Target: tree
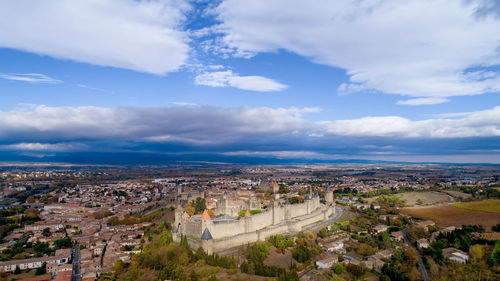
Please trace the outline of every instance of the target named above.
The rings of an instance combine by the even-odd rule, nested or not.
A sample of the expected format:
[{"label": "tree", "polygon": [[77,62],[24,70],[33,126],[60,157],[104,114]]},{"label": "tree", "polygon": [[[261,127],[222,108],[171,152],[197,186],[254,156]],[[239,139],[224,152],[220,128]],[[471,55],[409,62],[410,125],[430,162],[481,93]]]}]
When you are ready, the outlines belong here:
[{"label": "tree", "polygon": [[282,185],[280,185],[278,193],[279,192],[281,194],[285,194],[289,192],[289,189],[285,187],[287,186]]},{"label": "tree", "polygon": [[322,228],[318,234],[318,236],[322,237],[320,238],[325,238],[328,234],[328,230],[325,226],[324,228]]},{"label": "tree", "polygon": [[191,205],[187,205],[185,208],[185,212],[189,215],[191,216],[195,214],[195,208],[190,204]]},{"label": "tree", "polygon": [[50,236],[51,234],[50,228],[44,228],[42,232],[42,235],[46,237]]},{"label": "tree", "polygon": [[245,209],[243,209],[238,212],[239,217],[244,217],[246,213],[247,210]]},{"label": "tree", "polygon": [[477,244],[472,246],[471,245],[470,250],[472,258],[476,263],[480,261],[483,258],[484,254],[484,249],[482,245]]},{"label": "tree", "polygon": [[198,197],[194,202],[193,204],[192,202],[195,211],[194,213],[198,214],[203,212],[206,208],[206,202],[204,198]]},{"label": "tree", "polygon": [[365,270],[361,266],[353,264],[348,264],[347,267],[347,271],[352,274],[355,278],[356,279],[360,278],[365,272]]},{"label": "tree", "polygon": [[31,196],[29,196],[26,200],[26,202],[31,204],[36,202],[36,201],[35,197]]},{"label": "tree", "polygon": [[296,260],[301,263],[303,263],[307,261],[311,258],[311,251],[308,247],[307,245],[303,244],[299,245],[299,246],[292,250],[292,257]]},{"label": "tree", "polygon": [[377,249],[372,247],[365,243],[361,243],[359,247],[357,248],[356,252],[361,255],[364,256],[368,256],[373,255],[376,251],[377,253]]},{"label": "tree", "polygon": [[30,208],[25,210],[24,215],[29,218],[38,218],[39,214],[39,211],[38,210],[33,208]]},{"label": "tree", "polygon": [[14,275],[15,273],[16,275],[21,273],[22,272],[20,268],[17,266],[16,267],[14,271]]},{"label": "tree", "polygon": [[345,272],[346,270],[343,264],[340,263],[336,265],[334,269],[334,272],[337,274],[341,274]]},{"label": "tree", "polygon": [[41,266],[42,267],[37,268],[35,274],[37,275],[41,275],[46,273],[47,271],[46,272],[46,267],[47,263],[45,262],[43,262]]},{"label": "tree", "polygon": [[63,237],[65,238],[61,238],[54,241],[54,244],[58,249],[67,248],[71,247],[71,241],[69,237]]},{"label": "tree", "polygon": [[492,225],[492,230],[498,232],[500,232],[500,223],[499,223],[495,225],[493,227]]},{"label": "tree", "polygon": [[49,246],[49,243],[47,242],[38,242],[34,245],[34,249],[36,253],[36,256],[41,256],[50,254],[52,251]]}]

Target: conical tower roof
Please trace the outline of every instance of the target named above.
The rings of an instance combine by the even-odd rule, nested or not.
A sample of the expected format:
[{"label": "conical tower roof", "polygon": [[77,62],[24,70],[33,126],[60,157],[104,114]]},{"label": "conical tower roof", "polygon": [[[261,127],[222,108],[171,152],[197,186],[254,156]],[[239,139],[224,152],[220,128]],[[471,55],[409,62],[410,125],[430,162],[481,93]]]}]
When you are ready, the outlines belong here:
[{"label": "conical tower roof", "polygon": [[209,228],[205,228],[205,229],[201,237],[201,240],[212,240],[213,238],[209,230],[207,229]]},{"label": "conical tower roof", "polygon": [[251,215],[248,209],[247,208],[245,215],[245,217],[250,217]]},{"label": "conical tower roof", "polygon": [[202,215],[202,220],[211,220],[210,215],[209,215],[207,210],[205,209]]}]

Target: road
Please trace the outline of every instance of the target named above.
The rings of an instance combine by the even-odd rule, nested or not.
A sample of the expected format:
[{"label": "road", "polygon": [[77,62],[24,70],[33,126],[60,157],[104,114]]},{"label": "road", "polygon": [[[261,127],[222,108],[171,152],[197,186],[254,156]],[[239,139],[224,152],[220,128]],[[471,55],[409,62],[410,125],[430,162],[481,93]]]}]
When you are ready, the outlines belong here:
[{"label": "road", "polygon": [[407,245],[415,250],[419,261],[418,264],[418,266],[424,280],[424,281],[428,281],[429,279],[427,270],[425,267],[422,257],[420,253],[413,245],[408,239],[406,234],[406,230],[407,229],[403,230],[403,236],[404,240]]},{"label": "road", "polygon": [[302,228],[302,231],[305,231],[317,228],[317,227],[333,223],[334,222],[342,215],[343,211],[343,209],[339,207],[335,207],[335,215],[334,215],[330,218],[328,220],[322,221],[321,222],[309,225]]},{"label": "road", "polygon": [[[342,215],[343,211],[343,209],[339,207],[335,207],[335,215],[328,219],[319,223],[310,225],[303,228],[303,231],[308,230],[314,229],[327,224],[330,224],[334,222]],[[301,273],[300,272],[299,277],[301,280],[305,280],[309,279],[309,274],[314,268],[315,267],[311,266]]]},{"label": "road", "polygon": [[78,245],[77,243],[73,245],[71,253],[71,257],[73,266],[73,270],[72,274],[71,281],[79,281],[81,280],[80,269],[80,264],[79,260],[80,256],[80,252],[79,243]]}]

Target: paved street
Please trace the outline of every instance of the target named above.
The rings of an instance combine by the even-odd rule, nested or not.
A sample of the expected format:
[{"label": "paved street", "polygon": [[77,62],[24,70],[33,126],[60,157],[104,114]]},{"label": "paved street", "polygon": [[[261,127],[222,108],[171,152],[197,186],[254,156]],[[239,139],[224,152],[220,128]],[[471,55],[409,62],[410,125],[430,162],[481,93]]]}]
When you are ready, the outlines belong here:
[{"label": "paved street", "polygon": [[80,251],[79,244],[75,244],[72,248],[71,257],[73,265],[73,273],[71,279],[71,281],[80,281],[81,279],[80,271],[79,254]]},{"label": "paved street", "polygon": [[406,234],[406,230],[407,229],[403,230],[403,236],[404,240],[407,245],[415,250],[417,254],[418,260],[419,258],[418,266],[424,280],[424,281],[428,281],[429,280],[428,273],[424,264],[423,261],[422,257],[420,253],[413,245],[408,239]]}]

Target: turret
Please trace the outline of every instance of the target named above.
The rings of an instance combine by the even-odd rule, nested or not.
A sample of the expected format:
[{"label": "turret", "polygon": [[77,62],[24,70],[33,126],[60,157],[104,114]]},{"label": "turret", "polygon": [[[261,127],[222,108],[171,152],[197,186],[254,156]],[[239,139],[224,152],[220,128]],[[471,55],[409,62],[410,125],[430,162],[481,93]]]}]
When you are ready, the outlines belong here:
[{"label": "turret", "polygon": [[205,251],[209,254],[212,254],[213,252],[213,238],[208,228],[204,228],[204,230],[200,238],[201,240],[202,246]]},{"label": "turret", "polygon": [[325,193],[325,199],[326,203],[332,203],[334,202],[333,197],[333,192],[330,187],[331,186],[328,186]]}]

